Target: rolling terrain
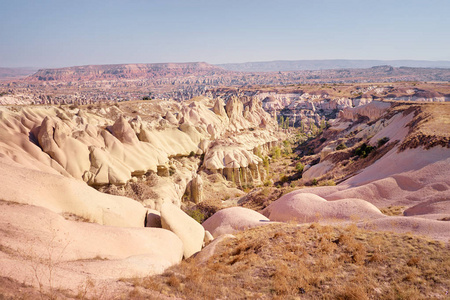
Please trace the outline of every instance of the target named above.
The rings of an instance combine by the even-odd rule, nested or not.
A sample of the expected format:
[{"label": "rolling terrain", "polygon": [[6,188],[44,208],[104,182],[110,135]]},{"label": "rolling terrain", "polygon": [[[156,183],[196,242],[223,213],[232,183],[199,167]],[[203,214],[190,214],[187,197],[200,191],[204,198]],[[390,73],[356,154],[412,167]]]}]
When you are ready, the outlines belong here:
[{"label": "rolling terrain", "polygon": [[251,73],[237,73],[204,63],[142,64],[75,67],[40,71],[26,78],[2,82],[0,104],[0,200],[1,212],[0,249],[0,296],[10,299],[19,288],[24,297],[115,299],[120,298],[214,298],[224,295],[262,299],[298,297],[312,299],[319,297],[360,299],[383,298],[430,298],[445,299],[449,284],[450,179],[450,88],[447,82],[423,82],[416,78],[446,78],[449,69],[419,69],[384,66],[362,69]]},{"label": "rolling terrain", "polygon": [[[3,287],[1,293],[7,296],[21,282],[29,295],[46,295],[50,297],[127,298],[174,296],[184,298],[215,297],[210,285],[192,288],[204,274],[192,271],[202,266],[214,280],[225,280],[230,272],[238,277],[219,289],[219,293],[248,293],[249,297],[265,298],[300,295],[313,299],[317,294],[395,297],[419,291],[425,297],[443,298],[448,281],[449,262],[448,247],[450,224],[448,167],[450,154],[448,103],[401,102],[373,101],[366,103],[351,103],[330,120],[325,114],[318,114],[328,125],[314,118],[297,128],[284,124],[278,125],[273,115],[265,112],[261,99],[233,96],[226,103],[219,99],[198,97],[186,102],[153,100],[81,106],[2,106],[0,116],[0,139],[2,234],[0,247]],[[362,272],[371,274],[358,288],[352,281],[325,272],[323,260],[335,260],[337,267],[355,277]],[[395,262],[399,273],[403,271],[416,288],[411,288],[393,273],[385,274],[386,282],[377,282],[376,275]],[[244,269],[267,281],[264,288],[251,284],[243,274]],[[421,251],[431,251],[435,255],[424,261],[416,258]],[[301,264],[305,273],[289,273],[293,264]],[[304,239],[288,239],[292,235],[303,235]],[[286,247],[276,247],[278,238]],[[426,277],[430,272],[436,275],[433,280]],[[313,107],[303,109],[306,116]],[[297,278],[295,282],[286,282],[287,278]],[[83,238],[88,231],[91,241]],[[388,287],[396,281],[394,291]]]},{"label": "rolling terrain", "polygon": [[[168,63],[164,64],[134,64],[81,66],[56,69],[43,69],[27,77],[3,81],[0,85],[0,104],[89,104],[106,101],[115,102],[156,98],[170,100],[185,101],[197,96],[213,97],[217,90],[224,88],[234,89],[233,94],[240,90],[239,94],[262,90],[265,85],[275,91],[279,89],[290,90],[294,93],[303,92],[299,85],[322,84],[324,88],[339,85],[344,89],[324,89],[335,98],[362,96],[370,89],[377,88],[377,82],[387,86],[382,93],[371,94],[376,97],[395,98],[400,93],[385,83],[408,82],[431,82],[443,85],[450,80],[450,69],[441,69],[380,66],[363,69],[340,69],[275,72],[240,72],[230,71],[205,63]],[[437,98],[448,97],[448,89],[442,92],[435,88],[420,90],[413,86],[403,91],[401,97]],[[356,82],[363,86],[359,91],[351,91],[352,87]],[[391,94],[383,92],[392,90]]]}]

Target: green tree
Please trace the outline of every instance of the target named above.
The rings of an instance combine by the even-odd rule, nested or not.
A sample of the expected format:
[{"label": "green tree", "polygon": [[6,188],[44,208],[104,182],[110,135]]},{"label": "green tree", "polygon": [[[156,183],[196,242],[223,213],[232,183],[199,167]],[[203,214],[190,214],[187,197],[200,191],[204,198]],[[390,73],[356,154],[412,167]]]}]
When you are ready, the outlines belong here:
[{"label": "green tree", "polygon": [[277,146],[273,148],[272,149],[272,158],[275,159],[279,159],[281,156],[281,148]]},{"label": "green tree", "polygon": [[314,123],[310,123],[310,130],[312,135],[316,135],[318,133],[318,129],[316,125]]},{"label": "green tree", "polygon": [[283,128],[284,124],[284,118],[281,114],[279,123],[281,124],[281,128]]},{"label": "green tree", "polygon": [[322,131],[326,128],[326,124],[325,120],[321,120],[320,124],[320,128]]},{"label": "green tree", "polygon": [[287,117],[285,121],[285,125],[284,128],[287,129],[288,129],[289,125],[289,117]]}]

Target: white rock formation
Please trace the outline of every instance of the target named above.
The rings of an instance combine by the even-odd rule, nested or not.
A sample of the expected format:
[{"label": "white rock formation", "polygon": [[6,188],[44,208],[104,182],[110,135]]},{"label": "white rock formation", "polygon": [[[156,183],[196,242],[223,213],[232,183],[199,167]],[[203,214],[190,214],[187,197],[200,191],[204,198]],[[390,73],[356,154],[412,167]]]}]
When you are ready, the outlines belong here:
[{"label": "white rock formation", "polygon": [[338,219],[342,220],[375,219],[383,216],[379,209],[372,204],[363,200],[357,199],[344,199],[336,201],[328,201],[314,194],[306,193],[297,193],[293,192],[285,195],[271,204],[263,210],[262,214],[266,216],[272,221],[295,221],[303,223],[334,220]]},{"label": "white rock formation", "polygon": [[238,231],[243,230],[257,226],[269,224],[269,219],[263,215],[253,210],[241,207],[229,207],[231,208],[226,208],[219,211],[205,221],[202,224],[205,229],[210,232],[216,238],[221,235],[226,234],[234,233]]},{"label": "white rock formation", "polygon": [[161,218],[162,228],[172,231],[180,238],[183,243],[183,249],[184,257],[188,258],[202,249],[202,247],[205,235],[205,231],[203,227],[179,208],[171,203],[166,202],[161,205]]}]

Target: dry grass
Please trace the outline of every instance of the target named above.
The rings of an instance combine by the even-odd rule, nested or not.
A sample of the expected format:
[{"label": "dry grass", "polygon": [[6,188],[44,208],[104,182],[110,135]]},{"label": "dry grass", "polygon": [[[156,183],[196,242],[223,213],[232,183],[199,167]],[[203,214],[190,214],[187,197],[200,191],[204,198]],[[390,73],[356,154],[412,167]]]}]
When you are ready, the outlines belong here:
[{"label": "dry grass", "polygon": [[[427,149],[435,146],[450,147],[450,104],[445,102],[443,103],[432,103],[410,106],[405,112],[415,111],[414,119],[409,123],[410,131],[400,147],[401,150],[423,146]],[[405,106],[399,105],[397,109],[401,110]]]},{"label": "dry grass", "polygon": [[264,187],[251,193],[247,194],[244,201],[240,204],[240,206],[258,211],[263,209],[281,197],[283,193],[283,189],[275,188],[277,187]]},{"label": "dry grass", "polygon": [[388,216],[394,216],[403,215],[403,213],[406,208],[405,206],[387,206],[389,207],[381,208],[380,207],[380,211],[384,214]]},{"label": "dry grass", "polygon": [[215,254],[203,265],[199,266],[195,258],[189,260],[167,270],[164,274],[133,281],[135,286],[186,299],[361,299],[416,299],[445,298],[450,285],[450,256],[448,246],[438,242],[430,241],[413,236],[365,231],[352,226],[345,228],[337,228],[313,224],[309,226],[298,226],[294,224],[274,224],[248,230],[238,234],[236,239],[226,240],[219,245]]}]

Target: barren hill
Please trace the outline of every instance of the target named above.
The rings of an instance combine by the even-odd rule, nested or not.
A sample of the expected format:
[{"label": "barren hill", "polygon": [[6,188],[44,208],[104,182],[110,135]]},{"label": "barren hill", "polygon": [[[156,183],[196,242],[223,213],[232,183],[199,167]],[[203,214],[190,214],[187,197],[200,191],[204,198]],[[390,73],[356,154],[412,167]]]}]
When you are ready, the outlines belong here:
[{"label": "barren hill", "polygon": [[41,69],[27,79],[42,81],[74,81],[124,79],[148,78],[184,76],[191,75],[200,76],[229,73],[221,68],[202,62],[195,62],[193,63],[167,63],[145,64],[126,64],[104,65],[96,65],[78,66],[54,69]]},{"label": "barren hill", "polygon": [[1,68],[0,66],[0,80],[6,80],[15,78],[24,77],[34,73],[38,69],[32,68]]},{"label": "barren hill", "polygon": [[231,71],[256,72],[296,71],[305,70],[341,69],[364,68],[370,68],[374,66],[386,65],[390,65],[394,67],[408,67],[431,68],[450,68],[450,61],[433,61],[411,60],[356,60],[334,59],[329,60],[280,60],[274,61],[254,62],[236,63],[218,64],[218,66]]}]

